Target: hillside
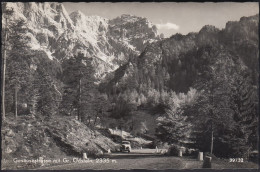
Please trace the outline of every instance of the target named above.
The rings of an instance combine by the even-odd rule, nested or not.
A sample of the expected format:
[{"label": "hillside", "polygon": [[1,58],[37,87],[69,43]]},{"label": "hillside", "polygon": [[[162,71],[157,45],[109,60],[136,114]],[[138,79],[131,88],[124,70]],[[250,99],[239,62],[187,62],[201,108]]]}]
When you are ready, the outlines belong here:
[{"label": "hillside", "polygon": [[[155,89],[163,89],[162,86],[178,92],[187,92],[189,88],[193,86],[193,82],[198,78],[198,74],[202,72],[204,67],[208,66],[207,61],[208,59],[213,58],[217,51],[223,52],[228,56],[232,56],[233,60],[240,60],[244,63],[237,66],[245,65],[249,71],[253,74],[252,78],[256,86],[257,82],[257,76],[256,76],[258,69],[258,23],[259,17],[256,15],[251,17],[242,17],[240,21],[232,22],[228,22],[223,30],[219,30],[213,26],[205,26],[197,33],[190,33],[186,35],[177,34],[167,39],[153,43],[147,46],[140,56],[115,71],[115,75],[114,76],[105,87],[111,91],[112,87],[116,87],[118,89],[122,88],[125,89],[125,83],[130,83],[125,81],[132,80],[134,75],[139,75],[139,78],[134,78],[138,84],[147,84],[149,78]],[[212,54],[207,54],[212,50]],[[120,76],[116,74],[120,72]],[[166,78],[170,78],[166,82]],[[162,80],[156,80],[158,79],[164,79]]]},{"label": "hillside", "polygon": [[[68,157],[75,157],[82,158],[83,153],[87,153],[88,157],[97,157],[103,153],[107,153],[108,149],[115,151],[119,145],[113,142],[111,139],[104,136],[97,131],[91,129],[82,123],[70,117],[62,117],[57,116],[43,120],[45,119],[34,118],[29,116],[27,117],[21,117],[16,121],[12,119],[4,121],[2,127],[2,168],[13,169],[34,168],[41,164],[39,163],[25,163],[17,164],[13,162],[13,158],[22,159],[24,158],[29,159],[37,159],[40,157],[50,160],[57,159],[62,159]],[[49,162],[47,165],[51,165]]]}]

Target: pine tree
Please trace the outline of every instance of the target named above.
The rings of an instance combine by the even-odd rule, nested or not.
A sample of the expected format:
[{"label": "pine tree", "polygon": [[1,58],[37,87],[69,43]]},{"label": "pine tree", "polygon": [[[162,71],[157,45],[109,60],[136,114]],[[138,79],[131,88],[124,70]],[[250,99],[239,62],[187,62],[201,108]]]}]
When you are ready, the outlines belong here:
[{"label": "pine tree", "polygon": [[59,92],[56,88],[56,84],[53,77],[48,74],[44,68],[38,67],[35,73],[34,78],[34,86],[36,97],[36,112],[40,113],[38,115],[38,116],[50,117],[54,115],[58,112],[59,103],[60,103],[61,96]]},{"label": "pine tree", "polygon": [[[24,90],[24,91],[29,87],[31,78],[30,77],[30,65],[31,53],[29,49],[28,42],[28,38],[24,35],[27,31],[26,27],[25,26],[26,24],[24,20],[19,20],[18,22],[12,23],[9,26],[9,36],[8,38],[9,48],[7,52],[8,58],[7,57],[7,62],[6,81],[7,91],[10,92],[10,91],[14,93],[14,112],[16,119],[18,114],[16,113],[18,112],[17,108],[18,102],[17,102],[19,90]],[[25,99],[25,96],[23,96],[23,99]]]},{"label": "pine tree", "polygon": [[5,20],[5,27],[3,27],[2,37],[4,37],[4,39],[2,39],[2,48],[3,52],[2,65],[2,72],[1,70],[2,75],[1,94],[2,100],[1,98],[2,106],[2,119],[5,120],[5,115],[6,117],[5,110],[5,87],[6,87],[5,83],[6,75],[5,77],[6,67],[6,59],[7,43],[8,33],[9,31],[8,22],[9,24],[8,20],[13,13],[14,12],[13,9],[7,9],[7,3],[5,2],[3,3],[2,4],[2,16]]},{"label": "pine tree", "polygon": [[107,122],[105,121],[109,114],[108,111],[110,107],[108,98],[106,94],[101,94],[97,92],[96,93],[95,98],[92,103],[92,107],[94,111],[93,120],[94,118],[93,124],[94,128],[98,123],[98,118],[100,121],[101,122]]},{"label": "pine tree", "polygon": [[243,156],[246,157],[252,147],[256,145],[257,141],[257,137],[255,137],[257,132],[257,97],[256,90],[253,85],[251,78],[249,74],[245,72],[240,72],[235,79],[234,84],[232,88],[232,93],[233,104],[232,108],[234,112],[234,120],[235,124],[233,132],[231,132],[230,141],[231,146],[233,151],[235,155]]},{"label": "pine tree", "polygon": [[165,116],[161,117],[160,116],[157,120],[158,122],[156,130],[156,134],[155,134],[161,141],[166,142],[170,144],[184,145],[187,140],[189,137],[190,129],[189,131],[190,126],[189,123],[186,122],[186,116],[183,115],[181,111],[174,111],[171,109],[167,108],[165,111]]},{"label": "pine tree", "polygon": [[[218,142],[219,137],[219,130],[221,130],[227,126],[232,126],[233,120],[233,113],[231,108],[231,87],[232,73],[228,71],[230,62],[224,62],[226,61],[230,60],[226,52],[217,51],[212,53],[216,54],[214,58],[209,60],[208,65],[204,70],[200,77],[197,80],[194,87],[198,90],[202,90],[201,95],[197,98],[193,104],[188,106],[185,108],[186,114],[193,125],[194,131],[193,137],[199,149],[203,151],[208,151],[214,154],[214,147],[218,147],[214,143]],[[221,151],[215,151],[215,152],[219,153]],[[224,63],[219,63],[219,61],[223,62]]]},{"label": "pine tree", "polygon": [[91,59],[85,57],[80,53],[76,56],[72,57],[63,63],[63,69],[64,67],[63,76],[63,81],[65,85],[64,89],[64,93],[62,101],[62,105],[65,112],[66,113],[72,112],[76,110],[78,120],[83,122],[90,118],[93,114],[92,103],[95,98],[96,94],[95,85],[94,69],[91,63]]},{"label": "pine tree", "polygon": [[[253,85],[248,76],[241,74],[241,71],[246,71],[246,69],[241,69],[242,64],[238,61],[234,62],[227,52],[221,51],[216,53],[215,59],[211,59],[208,66],[201,75],[196,82],[196,88],[201,91],[200,95],[192,105],[186,106],[184,110],[186,115],[189,116],[189,120],[192,124],[193,128],[193,138],[197,147],[202,151],[210,151],[216,155],[224,157],[237,156],[244,156],[246,152],[250,149],[251,144],[249,138],[253,138],[252,133],[257,133],[252,131],[255,125],[254,121],[256,121],[256,98],[253,98],[256,94],[252,86]],[[256,140],[252,139],[254,143]]]}]

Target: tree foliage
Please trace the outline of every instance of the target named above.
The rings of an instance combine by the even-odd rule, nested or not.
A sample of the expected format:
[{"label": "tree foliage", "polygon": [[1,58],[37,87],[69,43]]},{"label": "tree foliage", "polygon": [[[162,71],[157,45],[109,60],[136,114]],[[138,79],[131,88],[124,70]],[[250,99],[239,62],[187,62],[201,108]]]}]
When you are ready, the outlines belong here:
[{"label": "tree foliage", "polygon": [[166,142],[170,144],[173,144],[184,145],[187,140],[189,139],[190,125],[186,120],[187,117],[183,115],[180,111],[175,111],[175,112],[167,108],[165,116],[161,117],[160,117],[157,119],[158,123],[158,125],[156,129],[156,135],[161,141]]},{"label": "tree foliage", "polygon": [[[193,127],[193,139],[196,147],[203,151],[210,151],[211,139],[213,139],[213,152],[217,155],[223,157],[238,156],[246,156],[252,144],[249,143],[249,137],[252,133],[256,133],[252,127],[256,125],[252,122],[256,120],[256,99],[254,98],[255,92],[252,86],[252,81],[250,81],[250,77],[243,74],[246,70],[241,69],[241,65],[238,60],[235,64],[231,62],[231,58],[227,52],[218,52],[218,56],[216,57],[214,65],[210,65],[207,70],[204,70],[203,77],[197,80],[197,89],[202,90],[201,94],[191,105],[187,105],[184,109],[186,115],[188,115]],[[221,60],[221,63],[217,63]],[[212,138],[211,134],[213,134],[213,138]],[[253,142],[256,142],[255,138]]]},{"label": "tree foliage", "polygon": [[78,120],[82,121],[84,117],[83,116],[83,103],[85,103],[86,105],[88,99],[90,100],[93,96],[91,94],[94,84],[94,72],[90,59],[85,58],[83,54],[79,53],[79,54],[63,62],[63,75],[62,79],[64,84],[64,89],[62,103],[62,110],[66,113],[70,115],[72,113],[77,114]]},{"label": "tree foliage", "polygon": [[35,101],[36,111],[42,116],[49,117],[57,114],[58,113],[58,109],[61,99],[61,94],[57,88],[57,83],[54,79],[54,78],[49,75],[44,69],[45,68],[38,67],[34,75],[34,89],[31,91],[34,91]]},{"label": "tree foliage", "polygon": [[[5,43],[7,46],[7,61],[6,68],[7,66],[6,75],[6,91],[7,95],[6,99],[7,103],[7,111],[13,109],[15,114],[17,115],[17,105],[19,106],[23,103],[28,103],[29,99],[28,94],[22,94],[28,92],[31,85],[33,79],[31,73],[30,65],[32,53],[29,48],[28,44],[29,40],[26,34],[27,30],[25,21],[21,19],[16,22],[10,22],[8,29],[8,39]],[[9,107],[14,103],[14,106]]]},{"label": "tree foliage", "polygon": [[104,116],[107,116],[108,104],[108,99],[106,95],[99,93],[96,84],[96,80],[94,75],[95,73],[94,69],[91,63],[92,58],[86,58],[83,54],[79,53],[79,54],[63,62],[63,74],[62,78],[64,85],[63,90],[63,96],[61,106],[61,112],[70,115],[76,115],[79,120],[90,126],[96,126],[101,120]]}]

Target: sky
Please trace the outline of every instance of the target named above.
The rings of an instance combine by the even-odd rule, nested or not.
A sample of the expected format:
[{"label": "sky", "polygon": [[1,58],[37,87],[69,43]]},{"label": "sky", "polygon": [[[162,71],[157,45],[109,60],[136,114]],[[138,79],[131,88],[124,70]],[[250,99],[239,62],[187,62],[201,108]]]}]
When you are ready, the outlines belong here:
[{"label": "sky", "polygon": [[107,3],[98,2],[84,3],[86,2],[77,3],[65,2],[63,3],[68,13],[78,10],[89,16],[93,15],[97,15],[108,19],[112,19],[117,17],[123,14],[129,14],[141,17],[144,17],[157,26],[159,34],[163,33],[166,38],[174,34],[179,33],[186,35],[190,32],[197,32],[205,25],[213,25],[220,29],[225,27],[226,22],[231,21],[237,21],[243,16],[249,16],[254,15],[259,13],[259,7],[257,2],[235,3],[236,2],[209,3],[211,2],[203,3],[195,3],[185,2],[179,3],[173,2],[155,3],[125,2],[117,3],[105,2]]}]

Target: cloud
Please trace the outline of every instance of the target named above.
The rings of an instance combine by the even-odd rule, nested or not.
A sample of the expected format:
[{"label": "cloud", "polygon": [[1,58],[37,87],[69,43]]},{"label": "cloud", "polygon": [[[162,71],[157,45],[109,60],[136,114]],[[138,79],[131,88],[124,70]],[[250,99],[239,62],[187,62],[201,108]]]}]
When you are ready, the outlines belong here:
[{"label": "cloud", "polygon": [[167,22],[168,23],[160,24],[156,24],[157,28],[160,29],[166,29],[170,30],[171,29],[177,30],[181,27],[177,25],[176,24]]}]

